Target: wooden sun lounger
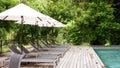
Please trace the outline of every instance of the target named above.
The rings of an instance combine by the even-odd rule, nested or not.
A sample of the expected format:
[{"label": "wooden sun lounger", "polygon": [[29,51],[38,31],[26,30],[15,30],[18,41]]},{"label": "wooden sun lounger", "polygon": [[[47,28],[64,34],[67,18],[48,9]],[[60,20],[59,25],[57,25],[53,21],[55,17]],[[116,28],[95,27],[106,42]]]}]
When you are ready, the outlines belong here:
[{"label": "wooden sun lounger", "polygon": [[42,51],[59,51],[63,52],[67,51],[67,48],[61,48],[49,47],[42,47],[41,49],[40,45],[37,45],[37,47],[34,43],[30,42],[30,44],[34,49]]},{"label": "wooden sun lounger", "polygon": [[[54,41],[54,45],[52,42],[49,43],[45,41],[42,39],[41,38],[41,42],[45,45],[43,46],[50,48],[48,47],[52,48],[50,47],[55,48],[65,48],[69,49],[70,47],[70,45],[66,44],[56,44]],[[50,40],[49,39],[49,41],[50,41]],[[52,47],[52,45],[53,45],[53,46]]]},{"label": "wooden sun lounger", "polygon": [[[58,62],[58,60],[54,58],[47,58],[35,57],[23,57],[21,60],[21,62],[29,62],[36,63],[40,63],[40,65],[53,65],[53,68],[55,68]],[[4,63],[7,63],[11,60],[8,58],[4,60]],[[14,55],[16,55],[15,52]],[[18,56],[13,56],[16,57]],[[14,60],[16,59],[11,59]],[[19,55],[20,55],[20,54],[19,53]]]},{"label": "wooden sun lounger", "polygon": [[46,50],[40,49],[37,47],[32,43],[30,43],[31,45],[35,50],[36,51],[40,53],[38,54],[57,54],[62,57],[63,57],[66,52],[67,51],[63,51],[51,50],[53,49],[49,50]]},{"label": "wooden sun lounger", "polygon": [[[29,52],[27,49],[22,46],[23,49],[22,49],[25,55],[25,56],[30,57],[35,57],[48,58],[55,58],[55,59],[59,60],[60,56],[59,55],[49,54],[49,56],[46,54],[41,54],[38,52]],[[19,50],[14,46],[8,46],[8,47],[10,50],[11,51],[14,53],[19,54],[21,54]]]}]

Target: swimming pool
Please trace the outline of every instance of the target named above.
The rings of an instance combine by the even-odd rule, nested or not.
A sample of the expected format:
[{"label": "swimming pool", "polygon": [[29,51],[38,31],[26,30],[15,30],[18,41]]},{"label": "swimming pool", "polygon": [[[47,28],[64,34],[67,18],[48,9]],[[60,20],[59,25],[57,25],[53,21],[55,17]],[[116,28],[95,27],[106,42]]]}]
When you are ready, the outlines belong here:
[{"label": "swimming pool", "polygon": [[118,49],[95,49],[96,52],[104,64],[105,64],[106,68],[120,68],[120,50]]}]

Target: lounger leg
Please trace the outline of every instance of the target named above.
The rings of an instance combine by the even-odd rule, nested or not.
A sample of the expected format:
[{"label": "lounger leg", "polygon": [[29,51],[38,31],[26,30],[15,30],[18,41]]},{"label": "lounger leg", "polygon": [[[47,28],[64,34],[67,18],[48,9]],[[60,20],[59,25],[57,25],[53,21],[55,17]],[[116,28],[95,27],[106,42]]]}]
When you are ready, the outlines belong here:
[{"label": "lounger leg", "polygon": [[55,62],[53,65],[53,68],[57,67],[56,66]]},{"label": "lounger leg", "polygon": [[55,66],[52,67],[55,68]]}]

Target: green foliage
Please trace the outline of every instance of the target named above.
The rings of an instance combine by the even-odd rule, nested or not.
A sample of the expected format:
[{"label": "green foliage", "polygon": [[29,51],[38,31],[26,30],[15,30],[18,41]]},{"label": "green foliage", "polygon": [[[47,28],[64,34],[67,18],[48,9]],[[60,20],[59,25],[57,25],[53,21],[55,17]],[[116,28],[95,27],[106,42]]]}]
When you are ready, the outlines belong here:
[{"label": "green foliage", "polygon": [[98,37],[97,36],[107,39],[110,41],[110,38],[111,34],[110,29],[113,29],[109,26],[113,23],[114,16],[113,15],[113,11],[114,11],[110,4],[107,4],[103,2],[98,3],[90,2],[81,2],[77,8],[75,9],[80,8],[77,10],[75,10],[77,13],[76,17],[75,17],[73,26],[75,27],[71,28],[67,27],[70,29],[67,30],[68,32],[67,36],[68,34],[70,38],[72,43],[76,44],[87,43],[92,43],[92,41],[96,41]]}]

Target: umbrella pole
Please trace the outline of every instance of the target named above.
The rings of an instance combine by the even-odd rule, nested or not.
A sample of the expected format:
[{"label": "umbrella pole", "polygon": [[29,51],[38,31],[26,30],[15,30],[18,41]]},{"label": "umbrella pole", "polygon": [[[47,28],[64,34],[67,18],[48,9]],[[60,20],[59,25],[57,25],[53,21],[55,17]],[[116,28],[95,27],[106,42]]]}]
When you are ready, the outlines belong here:
[{"label": "umbrella pole", "polygon": [[20,42],[21,54],[23,53],[22,47],[23,41],[23,25],[24,19],[22,15],[21,17],[21,31]]},{"label": "umbrella pole", "polygon": [[2,43],[2,39],[0,39],[0,43],[1,43],[0,45],[1,49],[0,54],[2,54]]},{"label": "umbrella pole", "polygon": [[54,41],[53,42],[54,36],[53,31],[54,27],[52,27],[52,33],[53,37],[51,37],[51,45],[52,43],[51,47],[52,46],[55,44],[53,43]]},{"label": "umbrella pole", "polygon": [[[36,27],[37,37],[36,35],[37,43],[37,47],[39,45],[38,42],[38,35],[39,35],[38,31],[39,33],[38,28],[38,21],[36,21],[36,25],[37,29]],[[37,16],[38,20],[42,21],[42,19],[38,17]]]},{"label": "umbrella pole", "polygon": [[39,35],[38,31],[39,33],[38,28],[38,21],[36,21],[36,33],[37,31],[36,35],[37,33],[36,37],[37,41],[36,40],[37,43],[37,47],[39,45],[38,42],[38,35]]},{"label": "umbrella pole", "polygon": [[48,34],[47,30],[47,26],[46,29],[46,41],[48,48],[49,46],[48,41],[47,38],[48,40],[47,34]]}]

